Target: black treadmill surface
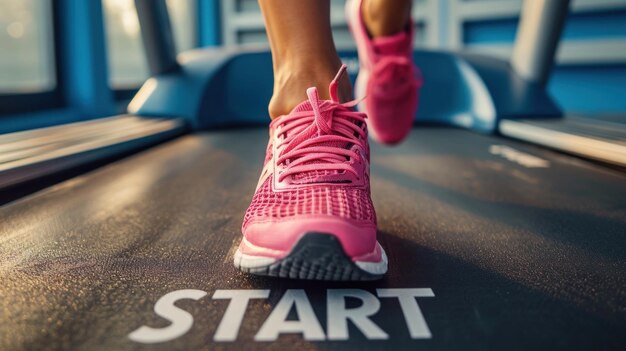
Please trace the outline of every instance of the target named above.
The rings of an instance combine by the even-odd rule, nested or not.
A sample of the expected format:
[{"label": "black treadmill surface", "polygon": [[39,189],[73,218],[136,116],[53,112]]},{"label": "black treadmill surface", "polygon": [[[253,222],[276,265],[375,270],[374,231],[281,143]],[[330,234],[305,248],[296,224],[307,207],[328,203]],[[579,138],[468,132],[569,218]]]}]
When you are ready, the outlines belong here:
[{"label": "black treadmill surface", "polygon": [[[259,177],[268,132],[265,129],[211,132],[189,135],[64,182],[0,208],[0,350],[22,349],[125,350],[125,349],[238,349],[316,350],[359,349],[359,350],[484,349],[626,349],[626,178],[623,173],[533,146],[456,129],[428,128],[415,130],[408,141],[392,149],[373,145],[372,192],[379,220],[380,239],[389,256],[390,270],[385,280],[363,283],[293,281],[243,275],[231,263],[240,236],[241,221]],[[223,321],[230,300],[216,298],[241,293],[238,289],[270,290],[268,298],[250,299],[249,305],[233,304],[230,313],[239,317]],[[347,317],[337,321],[338,310],[326,308],[332,294],[365,296],[344,298]],[[134,341],[128,335],[142,326],[154,327],[150,344]],[[174,323],[155,312],[155,303],[165,295],[181,298],[160,311],[176,320]],[[384,297],[377,289],[405,289],[396,292],[415,293],[401,307],[400,298]],[[282,327],[305,331],[281,334],[273,341],[260,340]],[[218,340],[215,333],[222,321],[221,335],[234,335],[234,341]],[[296,310],[287,297],[299,296]],[[341,340],[347,324],[348,340]]]}]

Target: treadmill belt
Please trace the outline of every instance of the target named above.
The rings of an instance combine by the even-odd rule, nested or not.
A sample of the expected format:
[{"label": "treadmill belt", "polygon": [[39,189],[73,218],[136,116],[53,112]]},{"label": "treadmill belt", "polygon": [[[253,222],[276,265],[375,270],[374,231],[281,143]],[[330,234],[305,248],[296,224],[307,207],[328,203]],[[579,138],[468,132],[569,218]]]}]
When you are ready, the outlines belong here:
[{"label": "treadmill belt", "polygon": [[240,224],[255,188],[263,160],[267,129],[210,132],[182,137],[0,207],[0,349],[155,350],[202,349],[346,350],[626,349],[626,176],[618,171],[527,144],[455,129],[429,128],[416,130],[406,142],[394,149],[372,145],[372,192],[378,216],[379,238],[389,257],[390,272],[382,281],[351,283],[294,281],[245,275],[232,266],[232,256],[241,238]]}]

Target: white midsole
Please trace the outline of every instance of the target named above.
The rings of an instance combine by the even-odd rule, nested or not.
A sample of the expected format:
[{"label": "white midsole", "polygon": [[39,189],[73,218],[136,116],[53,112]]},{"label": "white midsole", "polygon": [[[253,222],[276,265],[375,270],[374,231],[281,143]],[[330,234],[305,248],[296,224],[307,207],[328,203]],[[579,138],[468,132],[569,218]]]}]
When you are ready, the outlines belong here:
[{"label": "white midsole", "polygon": [[[242,253],[238,248],[234,256],[234,265],[239,268],[250,269],[257,269],[264,268],[280,260],[270,257],[249,255]],[[355,261],[354,262],[360,269],[368,273],[376,275],[381,275],[386,273],[388,269],[388,259],[384,250],[379,243],[375,243],[381,252],[381,259],[379,262]]]},{"label": "white midsole", "polygon": [[376,245],[381,252],[381,259],[379,262],[359,261],[355,261],[355,264],[362,270],[375,275],[381,275],[386,273],[388,269],[388,259],[386,253],[377,241]]},{"label": "white midsole", "polygon": [[234,256],[234,265],[239,268],[245,268],[249,269],[266,267],[272,264],[277,261],[277,259],[268,257],[260,256],[256,256],[244,254],[238,248]]}]

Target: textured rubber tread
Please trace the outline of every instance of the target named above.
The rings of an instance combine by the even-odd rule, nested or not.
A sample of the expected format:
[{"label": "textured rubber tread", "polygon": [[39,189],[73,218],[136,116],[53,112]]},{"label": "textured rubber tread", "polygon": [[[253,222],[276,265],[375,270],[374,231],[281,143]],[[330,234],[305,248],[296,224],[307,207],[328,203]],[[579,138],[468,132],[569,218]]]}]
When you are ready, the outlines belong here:
[{"label": "textured rubber tread", "polygon": [[331,234],[310,232],[304,235],[296,244],[288,256],[265,267],[253,268],[238,267],[242,270],[252,274],[284,278],[311,280],[344,281],[364,281],[381,279],[383,275],[375,275],[360,269],[345,253],[337,238]]}]

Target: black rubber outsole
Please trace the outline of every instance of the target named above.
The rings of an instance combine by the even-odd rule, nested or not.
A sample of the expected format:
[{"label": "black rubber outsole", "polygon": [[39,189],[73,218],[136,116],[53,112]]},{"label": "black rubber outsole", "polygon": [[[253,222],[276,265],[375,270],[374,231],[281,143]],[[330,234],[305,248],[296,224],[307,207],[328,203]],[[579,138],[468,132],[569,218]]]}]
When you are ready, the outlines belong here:
[{"label": "black rubber outsole", "polygon": [[372,274],[361,269],[347,256],[338,240],[334,235],[311,232],[304,235],[296,244],[288,256],[265,267],[250,268],[238,267],[244,271],[252,274],[284,278],[310,280],[347,281],[365,281],[381,279],[383,275]]}]

